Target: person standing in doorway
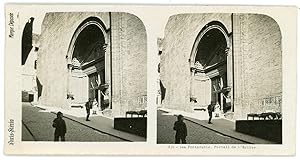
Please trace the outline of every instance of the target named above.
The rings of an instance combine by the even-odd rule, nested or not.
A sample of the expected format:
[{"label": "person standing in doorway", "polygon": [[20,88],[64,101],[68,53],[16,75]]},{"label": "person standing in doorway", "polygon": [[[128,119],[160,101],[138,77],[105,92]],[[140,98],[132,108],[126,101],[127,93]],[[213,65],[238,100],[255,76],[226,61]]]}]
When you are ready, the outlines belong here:
[{"label": "person standing in doorway", "polygon": [[212,124],[211,119],[212,121],[212,114],[214,110],[214,106],[212,102],[210,103],[212,104],[209,104],[207,109],[208,109],[209,118],[208,123],[208,124]]},{"label": "person standing in doorway", "polygon": [[97,110],[99,110],[98,107],[98,103],[95,97],[92,103],[92,108],[93,114],[97,114]]},{"label": "person standing in doorway", "polygon": [[55,128],[54,137],[54,141],[59,141],[59,136],[61,140],[61,141],[65,141],[65,135],[67,130],[66,127],[65,121],[63,119],[63,114],[60,112],[57,113],[57,118],[54,119],[52,126],[53,127]]},{"label": "person standing in doorway", "polygon": [[88,103],[87,101],[85,105],[87,114],[86,118],[86,121],[91,121],[89,120],[90,112],[90,111],[92,108],[93,103],[91,98],[89,98]]},{"label": "person standing in doorway", "polygon": [[183,121],[184,117],[182,115],[178,115],[177,120],[174,124],[173,130],[174,129],[176,131],[175,140],[175,144],[180,144],[180,140],[182,143],[182,144],[186,144],[187,129],[186,125]]},{"label": "person standing in doorway", "polygon": [[106,109],[109,105],[109,94],[108,89],[104,89],[103,92],[101,90],[101,94],[103,98],[103,100],[101,106],[102,110]]}]

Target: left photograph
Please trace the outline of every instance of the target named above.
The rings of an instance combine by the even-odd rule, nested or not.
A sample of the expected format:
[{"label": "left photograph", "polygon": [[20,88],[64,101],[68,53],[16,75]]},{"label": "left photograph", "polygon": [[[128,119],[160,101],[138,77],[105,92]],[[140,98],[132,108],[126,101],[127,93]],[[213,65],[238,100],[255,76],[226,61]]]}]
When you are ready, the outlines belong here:
[{"label": "left photograph", "polygon": [[29,20],[23,24],[22,47],[22,58],[21,62],[22,68],[22,141],[60,141],[95,142],[127,142],[146,141],[147,125],[147,36],[145,27],[142,21],[135,15],[123,12],[49,12],[25,17]]}]

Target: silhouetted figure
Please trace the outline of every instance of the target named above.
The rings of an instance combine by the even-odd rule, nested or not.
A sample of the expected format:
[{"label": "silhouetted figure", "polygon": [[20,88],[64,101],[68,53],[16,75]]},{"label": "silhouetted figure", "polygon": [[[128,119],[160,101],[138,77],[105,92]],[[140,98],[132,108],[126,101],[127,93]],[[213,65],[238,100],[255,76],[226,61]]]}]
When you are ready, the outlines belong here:
[{"label": "silhouetted figure", "polygon": [[183,121],[183,117],[184,116],[180,115],[177,117],[177,121],[174,124],[173,130],[174,129],[176,131],[175,140],[175,144],[180,144],[180,140],[182,143],[182,144],[186,144],[186,140],[187,132],[186,124]]},{"label": "silhouetted figure", "polygon": [[85,107],[86,107],[87,116],[86,117],[86,121],[91,121],[89,120],[90,112],[91,108],[92,110],[93,101],[90,97],[87,103],[86,101]]},{"label": "silhouetted figure", "polygon": [[214,107],[212,103],[210,104],[209,104],[207,109],[208,109],[209,118],[208,123],[208,124],[212,124],[211,119],[212,121],[212,114],[214,110]]},{"label": "silhouetted figure", "polygon": [[57,113],[57,118],[55,118],[52,125],[55,129],[54,136],[54,141],[59,141],[59,136],[61,139],[61,141],[65,141],[65,135],[67,130],[66,127],[65,121],[63,119],[63,114],[60,112]]}]

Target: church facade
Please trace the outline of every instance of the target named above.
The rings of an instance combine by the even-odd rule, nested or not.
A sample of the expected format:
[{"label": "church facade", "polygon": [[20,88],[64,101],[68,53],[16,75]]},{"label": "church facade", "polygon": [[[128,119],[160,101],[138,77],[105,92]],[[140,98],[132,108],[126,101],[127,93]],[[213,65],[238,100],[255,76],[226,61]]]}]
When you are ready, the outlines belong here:
[{"label": "church facade", "polygon": [[213,104],[226,116],[231,119],[246,119],[248,113],[277,112],[281,112],[282,86],[282,39],[280,29],[277,23],[270,17],[266,15],[254,14],[237,14],[233,13],[223,14],[208,13],[204,14],[182,14],[171,16],[165,28],[165,33],[159,44],[160,68],[161,107],[189,112],[196,112],[197,110],[206,109],[209,104]]},{"label": "church facade", "polygon": [[89,99],[96,100],[101,110],[109,110],[113,116],[125,116],[126,111],[146,110],[147,92],[147,70],[146,66],[147,56],[147,37],[145,28],[141,20],[134,15],[128,13],[108,12],[93,12],[89,13],[71,12],[66,13],[62,12],[46,13],[42,25],[41,33],[39,41],[40,45],[37,55],[37,72],[38,103],[42,105],[65,108],[65,109],[74,107],[83,106]]}]

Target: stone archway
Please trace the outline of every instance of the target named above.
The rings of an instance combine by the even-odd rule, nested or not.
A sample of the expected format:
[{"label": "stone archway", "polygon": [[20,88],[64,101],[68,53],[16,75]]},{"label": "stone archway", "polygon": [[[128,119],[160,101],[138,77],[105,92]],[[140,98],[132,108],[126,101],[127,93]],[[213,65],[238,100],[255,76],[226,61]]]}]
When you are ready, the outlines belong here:
[{"label": "stone archway", "polygon": [[106,49],[108,40],[107,39],[107,32],[104,25],[101,20],[95,17],[91,17],[83,21],[76,30],[72,38],[69,48],[67,56],[69,76],[68,81],[68,98],[70,106],[81,106],[90,98],[96,100],[98,103],[99,109],[104,109],[109,107],[109,103],[103,103],[107,100],[109,88],[109,80],[106,75],[110,70],[109,64],[107,62],[107,58]]},{"label": "stone archway", "polygon": [[231,44],[228,33],[225,27],[219,22],[214,21],[208,24],[201,30],[196,39],[193,47],[190,59],[191,77],[191,102],[194,102],[194,109],[205,107],[212,103],[223,112],[231,111],[231,100],[230,91],[232,87],[231,82],[227,82],[230,78],[230,74],[232,74],[231,67],[227,67],[229,66],[231,61],[228,61],[228,54],[230,50]]}]

